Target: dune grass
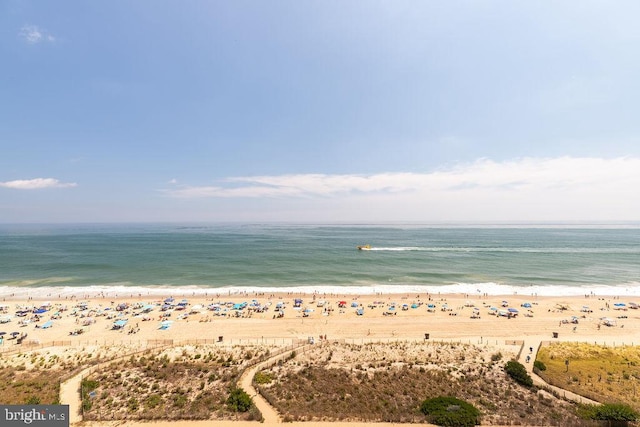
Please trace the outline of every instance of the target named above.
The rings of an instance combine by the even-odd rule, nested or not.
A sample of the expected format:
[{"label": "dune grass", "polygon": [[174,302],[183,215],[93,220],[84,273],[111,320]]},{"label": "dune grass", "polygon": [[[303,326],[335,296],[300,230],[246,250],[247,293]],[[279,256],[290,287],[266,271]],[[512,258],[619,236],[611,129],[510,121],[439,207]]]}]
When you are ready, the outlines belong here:
[{"label": "dune grass", "polygon": [[505,373],[504,367],[507,360],[494,350],[459,344],[378,344],[361,346],[335,343],[330,345],[317,346],[296,357],[263,370],[254,379],[261,393],[283,416],[286,421],[356,421],[410,423],[424,423],[426,419],[419,407],[425,399],[441,396],[452,396],[469,402],[480,410],[483,425],[530,425],[561,426],[584,425],[584,420],[577,418],[575,406],[534,388],[519,385]]},{"label": "dune grass", "polygon": [[547,370],[537,372],[547,383],[569,390],[602,403],[625,403],[636,410],[640,410],[640,346],[610,347],[593,344],[560,342],[541,347],[535,360],[543,362]]}]

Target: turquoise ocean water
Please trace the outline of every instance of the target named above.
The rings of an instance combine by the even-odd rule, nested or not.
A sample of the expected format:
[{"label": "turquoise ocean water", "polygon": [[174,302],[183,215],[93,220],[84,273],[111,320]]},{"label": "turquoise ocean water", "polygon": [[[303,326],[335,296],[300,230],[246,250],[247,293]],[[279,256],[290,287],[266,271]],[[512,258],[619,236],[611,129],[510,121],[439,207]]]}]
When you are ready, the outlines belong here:
[{"label": "turquoise ocean water", "polygon": [[[92,291],[131,292],[160,288],[167,294],[188,292],[289,291],[298,290],[336,293],[445,292],[502,294],[579,295],[593,292],[599,294],[640,295],[640,226],[484,226],[445,226],[393,225],[389,226],[279,225],[0,225],[0,296],[9,294],[30,295],[46,293],[68,294]],[[357,251],[356,245],[371,244],[371,251]]]}]

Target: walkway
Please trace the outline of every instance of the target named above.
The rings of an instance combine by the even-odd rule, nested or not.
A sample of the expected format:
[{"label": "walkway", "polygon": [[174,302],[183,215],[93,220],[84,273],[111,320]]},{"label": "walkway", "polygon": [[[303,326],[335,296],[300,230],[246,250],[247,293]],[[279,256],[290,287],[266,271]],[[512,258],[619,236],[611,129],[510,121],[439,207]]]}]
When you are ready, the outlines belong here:
[{"label": "walkway", "polygon": [[[586,404],[598,404],[600,403],[592,400],[567,390],[556,387],[547,383],[543,379],[533,372],[533,364],[536,359],[537,351],[541,344],[541,340],[534,337],[528,337],[524,342],[520,355],[519,362],[523,364],[529,374],[533,378],[534,385],[551,390],[559,396],[577,403]],[[529,361],[527,361],[527,357],[529,357]]]}]

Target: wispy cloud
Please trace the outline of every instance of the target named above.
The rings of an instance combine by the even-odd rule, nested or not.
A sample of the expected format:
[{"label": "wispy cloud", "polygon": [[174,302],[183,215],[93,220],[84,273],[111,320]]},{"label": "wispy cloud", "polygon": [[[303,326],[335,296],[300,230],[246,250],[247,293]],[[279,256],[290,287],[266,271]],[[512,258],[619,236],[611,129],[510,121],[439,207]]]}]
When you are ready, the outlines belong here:
[{"label": "wispy cloud", "polygon": [[56,38],[46,30],[34,25],[24,25],[19,32],[19,37],[29,44],[36,44],[45,42],[52,43],[56,41]]},{"label": "wispy cloud", "polygon": [[348,175],[305,174],[265,176],[231,177],[211,186],[179,186],[163,191],[169,196],[184,198],[218,197],[225,198],[304,197],[370,194],[399,194],[432,192],[457,194],[467,192],[490,191],[504,193],[530,191],[592,191],[596,189],[621,189],[629,185],[640,185],[640,158],[621,158],[611,159],[562,157],[549,159],[529,158],[500,162],[482,159],[473,163],[460,165],[427,173],[383,173],[371,175]]},{"label": "wispy cloud", "polygon": [[56,179],[50,178],[34,178],[36,179],[22,180],[16,180],[12,181],[0,182],[0,187],[22,190],[32,190],[54,188],[66,188],[75,187],[78,185],[75,183],[63,183]]}]

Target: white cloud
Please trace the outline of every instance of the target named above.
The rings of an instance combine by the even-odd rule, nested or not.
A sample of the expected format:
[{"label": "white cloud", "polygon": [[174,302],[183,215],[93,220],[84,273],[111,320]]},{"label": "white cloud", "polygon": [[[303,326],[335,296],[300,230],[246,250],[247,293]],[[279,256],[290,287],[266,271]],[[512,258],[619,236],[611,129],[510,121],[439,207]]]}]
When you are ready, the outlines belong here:
[{"label": "white cloud", "polygon": [[[178,185],[163,191],[170,196],[183,199],[210,198],[227,201],[225,207],[234,199],[241,199],[256,207],[256,221],[270,214],[272,219],[286,220],[294,217],[320,221],[327,220],[463,221],[542,220],[640,220],[640,198],[636,195],[640,184],[640,158],[616,158],[612,159],[559,157],[561,158],[528,158],[499,162],[483,159],[425,173],[383,173],[370,175],[344,174],[339,175],[309,174],[265,176],[232,177],[210,186],[192,186]],[[268,212],[258,206],[269,206]]]},{"label": "white cloud", "polygon": [[54,36],[49,33],[45,30],[34,25],[25,25],[20,29],[19,36],[25,41],[30,44],[36,44],[44,42],[52,43],[56,40]]},{"label": "white cloud", "polygon": [[239,197],[330,196],[368,194],[396,194],[422,192],[461,193],[483,191],[501,192],[505,193],[540,190],[553,191],[591,191],[595,189],[621,190],[630,185],[640,185],[640,158],[623,158],[611,159],[562,157],[549,159],[529,158],[500,162],[483,159],[470,163],[428,173],[383,173],[371,175],[347,175],[306,174],[265,176],[231,177],[216,186],[185,186],[165,191],[171,196],[188,198],[209,197]]},{"label": "white cloud", "polygon": [[50,178],[34,178],[36,179],[24,180],[16,180],[12,181],[0,182],[0,187],[23,190],[45,189],[50,188],[65,188],[74,187],[78,185],[75,183],[63,183],[56,179]]}]

